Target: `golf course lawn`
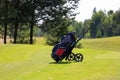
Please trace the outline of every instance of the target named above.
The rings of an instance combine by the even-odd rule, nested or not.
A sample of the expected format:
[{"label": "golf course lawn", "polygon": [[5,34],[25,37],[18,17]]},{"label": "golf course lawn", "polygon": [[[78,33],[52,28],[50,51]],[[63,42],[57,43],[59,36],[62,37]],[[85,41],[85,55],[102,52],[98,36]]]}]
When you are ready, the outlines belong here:
[{"label": "golf course lawn", "polygon": [[44,45],[44,40],[42,39],[36,40],[38,41],[37,43],[33,45],[23,44],[0,44],[0,80],[120,80],[120,36],[116,37],[105,38],[91,39],[82,39],[81,41],[83,49],[76,49],[76,48],[72,51],[75,53],[82,53],[84,57],[83,62],[79,62],[71,61],[73,62],[68,62],[64,60],[60,63],[55,63],[55,62],[50,56],[53,46],[50,46]]}]

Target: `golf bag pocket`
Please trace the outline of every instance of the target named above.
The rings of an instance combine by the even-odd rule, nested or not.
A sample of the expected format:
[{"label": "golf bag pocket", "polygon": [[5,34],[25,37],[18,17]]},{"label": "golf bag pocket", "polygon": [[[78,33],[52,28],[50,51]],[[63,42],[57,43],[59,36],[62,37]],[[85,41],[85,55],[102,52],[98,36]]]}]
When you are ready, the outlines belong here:
[{"label": "golf bag pocket", "polygon": [[61,48],[60,48],[56,50],[55,54],[58,56],[60,56],[64,53],[65,49]]}]

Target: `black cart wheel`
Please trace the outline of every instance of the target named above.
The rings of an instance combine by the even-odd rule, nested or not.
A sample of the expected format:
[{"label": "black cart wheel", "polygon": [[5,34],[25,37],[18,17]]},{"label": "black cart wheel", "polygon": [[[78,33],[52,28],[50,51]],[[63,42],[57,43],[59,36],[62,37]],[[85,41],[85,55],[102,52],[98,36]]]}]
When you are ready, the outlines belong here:
[{"label": "black cart wheel", "polygon": [[77,53],[76,55],[75,53],[75,61],[78,62],[82,62],[83,58],[83,55],[81,53]]},{"label": "black cart wheel", "polygon": [[75,54],[74,53],[70,53],[70,55],[68,57],[68,61],[73,61],[75,58]]}]

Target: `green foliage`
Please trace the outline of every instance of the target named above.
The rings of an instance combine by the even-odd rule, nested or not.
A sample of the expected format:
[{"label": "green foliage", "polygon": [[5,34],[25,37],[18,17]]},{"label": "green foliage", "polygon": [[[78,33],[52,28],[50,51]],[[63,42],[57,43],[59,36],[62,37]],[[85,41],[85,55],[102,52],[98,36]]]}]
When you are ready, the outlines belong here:
[{"label": "green foliage", "polygon": [[66,1],[61,0],[56,2],[55,0],[56,3],[52,3],[55,5],[51,7],[51,6],[46,9],[48,10],[44,9],[47,10],[45,11],[52,10],[47,13],[48,18],[43,20],[43,24],[40,26],[43,31],[46,32],[47,43],[52,45],[55,44],[60,41],[60,38],[64,35],[68,33],[68,27],[70,24],[71,20],[75,18],[76,13],[73,12],[73,8],[74,10],[77,6],[79,0],[64,0]]},{"label": "green foliage", "polygon": [[77,32],[77,35],[81,35],[79,34],[82,33],[87,29],[89,28],[92,22],[96,23],[94,25],[90,30],[91,31],[88,31],[84,37],[85,38],[99,38],[104,37],[119,36],[120,34],[120,22],[119,24],[120,19],[119,14],[120,16],[120,10],[118,10],[115,12],[114,12],[111,10],[107,12],[107,13],[101,10],[100,11],[96,11],[96,8],[94,8],[93,13],[91,19],[87,19],[83,22],[81,22],[73,21],[71,30],[72,32],[72,30]]},{"label": "green foliage", "polygon": [[[67,20],[63,19],[61,19],[61,22],[56,21],[52,21],[52,23],[49,23],[47,27],[48,30],[46,32],[47,32],[45,36],[47,40],[47,44],[52,45],[53,45],[59,42],[62,36],[68,33],[68,29],[67,28],[69,24],[68,24]],[[47,22],[45,25],[46,27]],[[50,29],[48,29],[48,28],[49,28]]]},{"label": "green foliage", "polygon": [[3,37],[4,33],[3,34],[4,30],[3,32],[3,28],[4,27],[0,26],[0,37],[4,38]]},{"label": "green foliage", "polygon": [[37,37],[43,37],[44,36],[44,32],[37,26],[34,26],[34,36]]},{"label": "green foliage", "polygon": [[19,32],[17,38],[17,43],[29,43],[29,34],[28,27],[27,29],[24,25],[20,30],[21,31],[17,31]]},{"label": "green foliage", "polygon": [[[68,27],[69,22],[68,22],[69,20],[74,18],[76,14],[73,11],[77,6],[79,0],[58,0],[60,1],[52,0],[20,0],[3,0],[1,1],[0,2],[0,25],[3,25],[3,27],[5,26],[4,23],[9,26],[13,26],[12,28],[9,28],[6,26],[6,28],[4,28],[5,31],[12,33],[12,37],[14,37],[14,42],[15,44],[18,36],[19,39],[19,32],[17,31],[21,31],[19,29],[19,27],[25,26],[23,25],[29,26],[28,29],[29,31],[30,29],[30,43],[32,43],[33,36],[34,32],[33,31],[34,27],[38,22],[42,20],[43,22],[42,24],[44,25],[45,22],[45,25],[47,21],[47,24],[48,25],[44,26],[48,30],[47,32],[43,26],[39,26],[41,27],[41,32],[43,31],[48,33],[52,35],[57,37],[60,32],[60,30],[67,34],[66,30],[65,31],[65,32],[59,28],[60,27],[64,25],[64,29],[67,29],[66,26],[67,25]],[[59,29],[58,33],[54,35],[50,33],[50,31],[54,32],[56,32],[50,29],[54,27],[58,27],[58,29]],[[26,35],[21,35],[21,37],[26,36],[27,34],[26,32]],[[52,26],[48,24],[51,24],[54,23]],[[7,27],[8,30],[9,31],[7,31]],[[11,31],[12,31],[14,32],[10,32]],[[38,33],[40,32],[39,30]],[[3,34],[6,35],[8,34]],[[23,39],[25,38],[20,38]]]},{"label": "green foliage", "polygon": [[84,28],[82,22],[78,22],[74,20],[73,19],[72,24],[73,30],[70,31],[75,31],[77,33],[75,34],[79,36],[83,30]]},{"label": "green foliage", "polygon": [[[95,24],[91,30],[83,37],[88,38],[96,38],[116,36],[120,35],[120,10],[118,10],[115,12],[114,12],[111,10],[107,12],[103,11],[102,10],[98,11],[94,7],[93,13],[91,19],[85,20],[84,22],[80,22],[74,21],[74,19],[77,13],[74,13],[73,10],[75,10],[77,8],[79,0],[58,0],[60,1],[52,0],[10,0],[0,0],[0,35],[4,36],[4,38],[5,40],[5,36],[10,36],[12,39],[14,36],[14,41],[17,40],[24,42],[24,38],[26,40],[27,38],[27,43],[29,39],[31,44],[32,42],[33,36],[42,36],[45,34],[47,39],[47,43],[52,45],[60,41],[60,38],[64,35],[71,31],[76,31],[77,35],[80,35],[82,31],[83,32],[89,27],[91,22],[94,22]],[[23,26],[27,26],[27,29],[24,31],[20,32],[20,30]],[[36,29],[36,25],[40,27]],[[40,20],[41,24],[38,25],[38,24]],[[16,38],[20,38],[21,39],[16,39]],[[24,35],[21,34],[25,33],[24,34]],[[29,34],[29,38],[28,36]]]},{"label": "green foliage", "polygon": [[120,35],[120,31],[119,27],[120,23],[119,24],[120,19],[119,14],[120,16],[120,11],[119,10],[115,12],[111,11],[113,10],[108,11],[108,14],[106,14],[106,12],[101,11],[101,10],[97,12],[95,8],[93,11],[93,15],[92,15],[91,19],[86,20],[82,23],[84,28],[83,27],[83,31],[89,27],[91,22],[92,22],[96,23],[94,25],[90,30],[91,31],[87,33],[85,37],[90,35],[91,38],[98,38],[105,37],[116,36]]}]

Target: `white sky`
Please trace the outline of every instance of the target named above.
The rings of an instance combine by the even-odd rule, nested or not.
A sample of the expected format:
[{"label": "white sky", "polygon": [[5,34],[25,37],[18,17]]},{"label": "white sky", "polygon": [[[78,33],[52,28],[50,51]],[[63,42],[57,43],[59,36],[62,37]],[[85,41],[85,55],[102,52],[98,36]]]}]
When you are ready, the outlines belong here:
[{"label": "white sky", "polygon": [[120,9],[120,0],[80,0],[79,7],[79,8],[75,10],[78,12],[79,12],[81,13],[77,15],[76,18],[77,21],[84,21],[86,19],[90,19],[94,8],[96,7],[97,12],[99,10],[103,10],[104,12],[104,10],[108,11],[111,10],[115,11]]}]

